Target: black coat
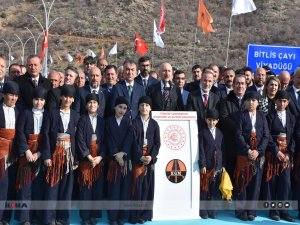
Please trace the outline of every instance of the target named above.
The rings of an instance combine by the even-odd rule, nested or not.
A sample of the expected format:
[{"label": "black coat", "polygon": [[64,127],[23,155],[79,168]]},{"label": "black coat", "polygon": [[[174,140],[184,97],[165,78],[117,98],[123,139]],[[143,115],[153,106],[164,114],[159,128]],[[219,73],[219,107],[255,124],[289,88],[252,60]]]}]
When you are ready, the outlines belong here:
[{"label": "black coat", "polygon": [[215,109],[219,110],[219,98],[217,95],[210,91],[209,93],[208,102],[208,108],[205,108],[204,105],[200,89],[197,90],[189,94],[186,107],[187,111],[195,111],[197,112],[198,128],[200,130],[204,128],[206,126],[205,121],[205,114],[207,109]]},{"label": "black coat", "polygon": [[180,88],[176,86],[173,84],[171,84],[170,89],[169,97],[167,103],[168,104],[164,104],[162,91],[161,88],[161,82],[159,82],[148,88],[147,96],[148,95],[152,100],[152,111],[183,111],[184,109]]},{"label": "black coat", "polygon": [[[150,118],[146,134],[147,143],[149,155],[152,157],[151,164],[152,164],[156,163],[159,150],[161,144],[160,139],[160,132],[158,123],[154,120]],[[140,116],[137,117],[137,118],[133,120],[133,128],[135,136],[136,142],[136,159],[134,160],[138,161],[142,156],[142,151],[144,139],[144,135],[143,124]]]},{"label": "black coat", "polygon": [[[19,85],[20,89],[20,94],[18,100],[21,103],[27,108],[31,109],[33,105],[32,104],[32,96],[34,88],[35,88],[33,83],[31,77],[28,72],[23,75],[18,77],[16,80],[16,81]],[[51,88],[51,83],[48,79],[44,77],[40,74],[39,77],[38,86],[41,87],[45,88],[48,92]]]}]

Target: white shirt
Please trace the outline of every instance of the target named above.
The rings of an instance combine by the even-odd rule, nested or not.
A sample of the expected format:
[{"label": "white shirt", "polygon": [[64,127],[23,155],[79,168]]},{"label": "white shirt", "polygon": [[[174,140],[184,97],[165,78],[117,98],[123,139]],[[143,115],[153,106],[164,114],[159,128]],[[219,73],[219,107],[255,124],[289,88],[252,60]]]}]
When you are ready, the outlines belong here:
[{"label": "white shirt", "polygon": [[31,79],[34,84],[34,80],[36,80],[38,86],[39,78],[39,76],[35,78],[32,77]]},{"label": "white shirt", "polygon": [[97,120],[97,115],[94,116],[90,115],[89,116],[93,130],[94,134],[96,132]]},{"label": "white shirt", "polygon": [[130,83],[125,80],[126,87],[128,87],[130,84],[132,87],[132,89],[134,85],[134,81],[133,81]]},{"label": "white shirt", "polygon": [[255,126],[256,122],[256,113],[254,114],[250,112],[249,113],[249,114],[252,126],[252,132],[256,132]]},{"label": "white shirt", "polygon": [[227,95],[228,95],[231,90],[232,90],[234,89],[229,89],[229,88],[225,86]]},{"label": "white shirt", "polygon": [[167,81],[164,86],[164,82],[162,81],[161,81],[161,91],[163,92],[164,91],[164,87],[169,88],[170,88],[170,83],[168,82]]},{"label": "white shirt", "polygon": [[16,123],[15,114],[15,106],[10,107],[6,106],[3,102],[3,106],[5,121],[5,128],[8,129],[15,129],[15,121]]},{"label": "white shirt", "polygon": [[44,110],[38,110],[33,108],[32,110],[33,114],[34,124],[34,134],[39,134],[42,126],[43,116],[43,114]]},{"label": "white shirt", "polygon": [[60,114],[64,129],[64,133],[65,132],[68,130],[68,126],[70,121],[70,110],[69,108],[68,112],[63,112],[65,111],[60,110]]},{"label": "white shirt", "polygon": [[90,89],[91,93],[94,93],[95,90],[95,94],[98,94],[99,90],[100,87],[96,88],[94,88],[90,86]]},{"label": "white shirt", "polygon": [[120,124],[122,120],[123,117],[117,118],[116,116],[115,118],[118,125],[119,127],[120,125]]},{"label": "white shirt", "polygon": [[277,113],[278,117],[284,128],[286,127],[286,110],[282,111],[277,111]]},{"label": "white shirt", "polygon": [[150,117],[146,120],[142,117],[141,118],[143,125],[144,138],[143,139],[143,146],[147,146],[147,140],[146,135],[149,123]]},{"label": "white shirt", "polygon": [[216,128],[210,128],[209,126],[209,129],[215,141],[216,135]]}]

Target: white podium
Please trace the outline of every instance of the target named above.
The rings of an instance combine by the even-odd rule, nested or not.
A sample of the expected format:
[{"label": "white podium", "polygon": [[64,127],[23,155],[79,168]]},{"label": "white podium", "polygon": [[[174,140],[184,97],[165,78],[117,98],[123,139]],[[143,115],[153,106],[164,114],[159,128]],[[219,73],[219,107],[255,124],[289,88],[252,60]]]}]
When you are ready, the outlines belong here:
[{"label": "white podium", "polygon": [[198,162],[198,139],[197,116],[196,112],[174,111],[153,111],[152,116],[158,123],[160,127],[161,145],[157,162],[155,166],[155,188],[154,205],[153,220],[176,220],[199,219],[199,203],[200,181]]}]

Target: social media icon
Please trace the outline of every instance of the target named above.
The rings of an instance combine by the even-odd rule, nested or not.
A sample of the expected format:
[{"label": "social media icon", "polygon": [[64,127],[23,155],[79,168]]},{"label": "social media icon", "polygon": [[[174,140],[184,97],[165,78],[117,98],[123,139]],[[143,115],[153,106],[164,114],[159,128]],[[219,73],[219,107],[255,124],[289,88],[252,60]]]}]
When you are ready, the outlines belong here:
[{"label": "social media icon", "polygon": [[284,205],[285,208],[289,208],[290,207],[290,203],[289,202],[285,202]]},{"label": "social media icon", "polygon": [[272,207],[270,208],[276,208],[276,203],[275,202],[271,202],[270,206]]},{"label": "social media icon", "polygon": [[283,207],[283,203],[282,202],[278,202],[277,205],[278,208],[282,208]]},{"label": "social media icon", "polygon": [[263,206],[264,204],[264,208],[268,208],[269,206],[269,202],[264,202]]}]

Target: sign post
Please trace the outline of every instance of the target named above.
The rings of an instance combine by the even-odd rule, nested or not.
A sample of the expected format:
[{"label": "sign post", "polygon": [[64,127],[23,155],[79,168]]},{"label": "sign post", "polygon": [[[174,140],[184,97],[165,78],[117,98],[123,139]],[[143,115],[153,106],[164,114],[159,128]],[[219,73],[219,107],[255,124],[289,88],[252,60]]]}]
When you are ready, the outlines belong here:
[{"label": "sign post", "polygon": [[154,220],[176,220],[199,219],[199,204],[200,180],[198,162],[198,139],[197,116],[196,112],[164,111],[159,112],[152,112],[153,119],[157,120],[160,126],[161,146],[159,153],[157,162],[155,166],[155,185],[154,208],[153,216]]},{"label": "sign post", "polygon": [[251,67],[254,70],[265,65],[269,66],[271,70],[277,74],[284,70],[285,70],[291,73],[300,65],[300,47],[284,46],[261,45],[250,44],[248,45],[247,60],[247,66]]}]

